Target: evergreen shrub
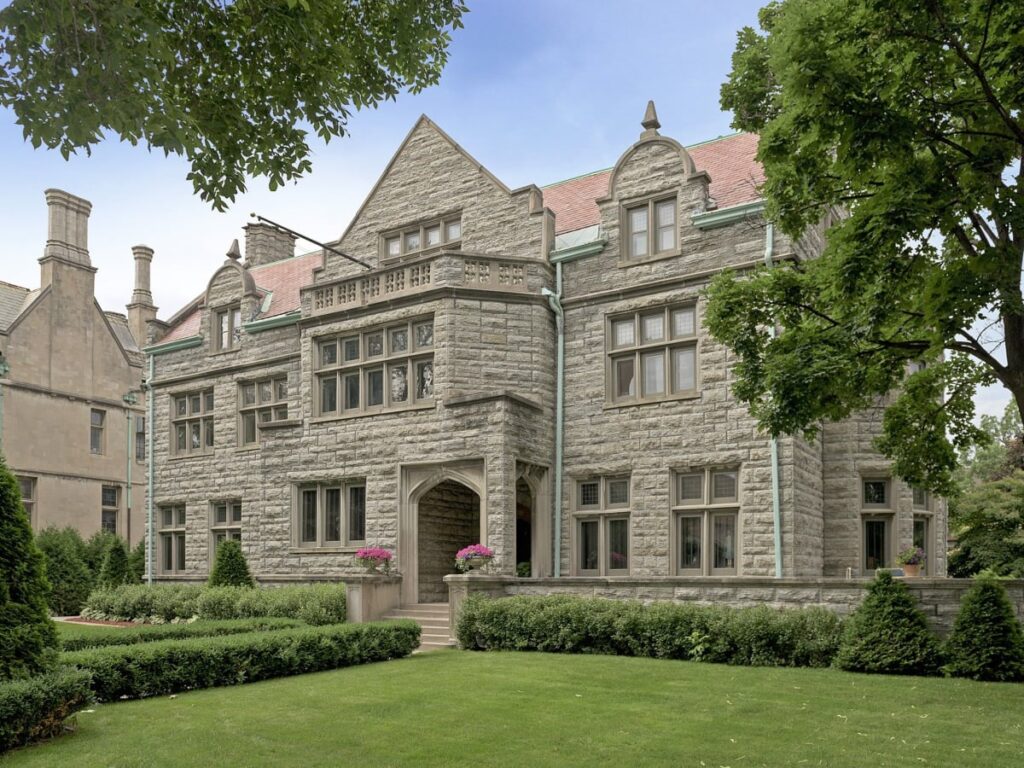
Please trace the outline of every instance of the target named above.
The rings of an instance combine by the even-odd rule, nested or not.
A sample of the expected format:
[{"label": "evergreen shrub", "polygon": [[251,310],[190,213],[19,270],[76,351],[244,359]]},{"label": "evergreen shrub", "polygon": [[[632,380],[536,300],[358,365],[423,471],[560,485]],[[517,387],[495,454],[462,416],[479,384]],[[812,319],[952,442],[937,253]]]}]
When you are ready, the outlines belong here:
[{"label": "evergreen shrub", "polygon": [[965,594],[952,631],[945,645],[946,666],[943,671],[952,676],[991,681],[1024,681],[1024,641],[1020,623],[1016,617],[1003,585],[993,578],[979,578]]},{"label": "evergreen shrub", "polygon": [[65,729],[67,718],[92,702],[91,676],[88,672],[74,669],[58,669],[51,672],[24,679],[0,682],[0,752],[41,739],[58,735]]},{"label": "evergreen shrub", "polygon": [[845,623],[835,666],[843,670],[870,673],[909,675],[935,675],[939,673],[942,661],[939,644],[905,584],[894,579],[888,571],[880,571],[872,583],[865,599]]},{"label": "evergreen shrub", "polygon": [[209,577],[208,584],[212,586],[254,587],[255,585],[239,542],[235,540],[225,540],[217,546],[214,565]]},{"label": "evergreen shrub", "polygon": [[60,529],[49,527],[40,532],[36,538],[36,542],[45,559],[46,576],[50,586],[48,605],[51,612],[59,616],[78,615],[90,591],[91,575],[82,557],[82,541],[77,531],[71,527]]},{"label": "evergreen shrub", "polygon": [[128,645],[172,639],[225,636],[235,634],[298,628],[305,625],[296,619],[275,618],[247,619],[219,621],[202,621],[191,623],[148,625],[127,628],[114,632],[103,634],[88,633],[80,636],[64,635],[61,639],[62,646],[65,651],[75,651],[90,648],[120,645]]},{"label": "evergreen shrub", "polygon": [[124,543],[119,539],[115,539],[109,546],[100,571],[97,583],[103,587],[114,587],[130,583],[130,575],[127,552]]}]

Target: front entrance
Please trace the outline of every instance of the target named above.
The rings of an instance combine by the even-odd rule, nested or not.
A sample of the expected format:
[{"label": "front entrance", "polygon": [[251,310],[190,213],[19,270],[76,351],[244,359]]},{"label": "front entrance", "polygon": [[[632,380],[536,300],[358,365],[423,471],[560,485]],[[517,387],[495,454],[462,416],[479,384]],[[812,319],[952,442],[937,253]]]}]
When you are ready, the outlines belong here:
[{"label": "front entrance", "polygon": [[516,576],[527,577],[533,575],[533,498],[531,488],[524,478],[520,477],[517,482],[516,489]]},{"label": "front entrance", "polygon": [[448,601],[448,588],[444,581],[444,576],[455,572],[455,554],[464,547],[481,541],[480,498],[472,489],[453,479],[446,479],[434,486],[419,499],[417,515],[417,559],[418,603],[442,603]]}]

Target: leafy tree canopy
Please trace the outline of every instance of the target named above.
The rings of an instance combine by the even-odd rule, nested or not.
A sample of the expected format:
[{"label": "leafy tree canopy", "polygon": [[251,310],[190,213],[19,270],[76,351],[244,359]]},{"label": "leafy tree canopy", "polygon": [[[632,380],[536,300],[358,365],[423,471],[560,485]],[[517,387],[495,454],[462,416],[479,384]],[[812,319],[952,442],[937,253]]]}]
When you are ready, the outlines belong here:
[{"label": "leafy tree canopy", "polygon": [[414,93],[436,84],[447,61],[451,30],[459,27],[467,9],[461,0],[84,0],[15,0],[0,12],[0,105],[11,107],[31,144],[59,149],[64,156],[98,143],[108,131],[127,141],[183,156],[192,164],[189,177],[197,193],[220,210],[245,188],[245,176],[267,176],[271,190],[310,171],[309,130],[324,140],[345,135],[352,109],[373,107],[407,89]]},{"label": "leafy tree canopy", "polygon": [[[721,87],[722,105],[734,113],[734,127],[760,133],[758,156],[767,176],[763,191],[768,217],[795,241],[815,235],[822,223],[834,220],[821,258],[758,271],[745,281],[723,275],[710,286],[709,329],[739,355],[736,392],[768,432],[815,435],[822,420],[842,419],[902,387],[887,401],[878,448],[893,459],[894,471],[912,483],[949,493],[958,453],[987,438],[973,422],[976,387],[998,381],[1012,393],[1019,412],[1024,406],[1024,303],[1020,290],[1024,247],[1024,77],[1024,4],[995,0],[781,0],[761,9],[759,30],[740,30],[729,81]],[[925,368],[905,377],[910,362],[923,361]]]}]

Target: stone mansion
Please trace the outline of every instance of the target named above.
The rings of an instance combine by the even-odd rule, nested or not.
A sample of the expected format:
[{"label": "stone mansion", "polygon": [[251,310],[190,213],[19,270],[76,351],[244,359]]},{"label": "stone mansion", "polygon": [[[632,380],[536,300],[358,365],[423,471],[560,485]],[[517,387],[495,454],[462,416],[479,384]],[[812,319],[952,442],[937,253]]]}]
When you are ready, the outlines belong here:
[{"label": "stone mansion", "polygon": [[663,135],[652,103],[638,139],[607,169],[555,184],[510,189],[425,116],[415,124],[339,240],[296,257],[294,235],[266,222],[246,226],[244,255],[233,245],[201,294],[167,321],[150,321],[147,352],[153,405],[154,525],[156,578],[175,581],[206,578],[217,542],[238,538],[256,577],[265,583],[336,578],[362,573],[353,554],[364,545],[394,550],[403,603],[445,602],[456,550],[479,541],[494,549],[493,575],[572,578],[837,577],[867,575],[915,543],[926,550],[928,574],[945,574],[946,504],[891,477],[889,463],[872,449],[881,411],[825,426],[816,441],[764,435],[731,391],[733,355],[703,329],[704,287],[722,269],[744,270],[817,255],[826,225],[799,243],[788,240],[764,221],[755,135],[738,134],[687,147]]}]

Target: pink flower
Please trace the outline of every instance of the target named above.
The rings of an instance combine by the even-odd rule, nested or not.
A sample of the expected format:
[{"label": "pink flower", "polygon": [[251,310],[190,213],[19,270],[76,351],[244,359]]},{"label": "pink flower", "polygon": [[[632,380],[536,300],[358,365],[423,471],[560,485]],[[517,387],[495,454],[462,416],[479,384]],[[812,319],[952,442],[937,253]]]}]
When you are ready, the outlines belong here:
[{"label": "pink flower", "polygon": [[478,558],[483,559],[490,559],[494,557],[494,552],[489,548],[481,544],[474,544],[461,549],[456,555],[456,560],[461,561]]}]

